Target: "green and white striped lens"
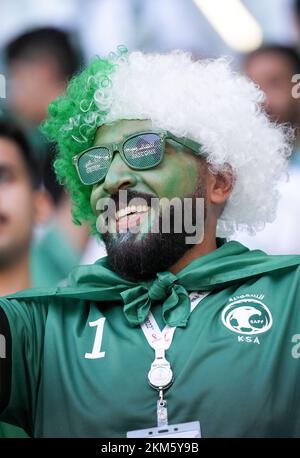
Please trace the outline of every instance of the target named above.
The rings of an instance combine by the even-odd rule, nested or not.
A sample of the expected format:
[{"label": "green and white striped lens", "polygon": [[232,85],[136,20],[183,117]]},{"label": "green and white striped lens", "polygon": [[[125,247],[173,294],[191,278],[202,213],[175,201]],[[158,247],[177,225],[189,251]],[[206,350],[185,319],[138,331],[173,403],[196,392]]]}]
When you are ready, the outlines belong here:
[{"label": "green and white striped lens", "polygon": [[110,165],[111,157],[108,149],[104,147],[98,147],[86,152],[79,157],[77,165],[79,174],[82,182],[87,185],[91,185],[103,180],[106,175]]},{"label": "green and white striped lens", "polygon": [[161,160],[163,152],[163,143],[159,135],[155,133],[144,133],[132,137],[126,141],[123,145],[123,153],[128,165],[136,169],[145,169],[155,167]]}]

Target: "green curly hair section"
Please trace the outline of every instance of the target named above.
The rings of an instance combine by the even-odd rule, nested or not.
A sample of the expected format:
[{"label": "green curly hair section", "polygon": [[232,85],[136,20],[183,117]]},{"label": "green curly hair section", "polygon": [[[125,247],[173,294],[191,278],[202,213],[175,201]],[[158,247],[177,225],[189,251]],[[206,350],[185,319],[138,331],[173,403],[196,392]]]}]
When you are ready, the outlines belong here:
[{"label": "green curly hair section", "polygon": [[125,47],[119,46],[116,53],[111,53],[106,60],[96,56],[87,68],[69,82],[65,95],[57,98],[48,106],[48,117],[41,127],[42,132],[51,140],[57,143],[58,149],[57,157],[54,162],[54,167],[59,183],[65,186],[70,193],[72,201],[72,215],[74,223],[79,225],[83,222],[91,223],[92,232],[96,234],[96,217],[92,211],[90,203],[91,186],[83,185],[80,181],[73,162],[74,156],[92,145],[98,127],[104,123],[106,116],[109,112],[110,101],[109,90],[112,85],[110,76],[116,69],[119,60],[124,58],[128,52]]}]

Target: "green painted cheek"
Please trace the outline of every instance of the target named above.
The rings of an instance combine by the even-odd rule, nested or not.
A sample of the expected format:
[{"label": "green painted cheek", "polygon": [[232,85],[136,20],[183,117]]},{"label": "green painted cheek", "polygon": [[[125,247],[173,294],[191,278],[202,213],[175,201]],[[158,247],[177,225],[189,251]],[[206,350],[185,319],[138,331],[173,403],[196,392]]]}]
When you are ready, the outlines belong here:
[{"label": "green painted cheek", "polygon": [[157,169],[156,173],[160,175],[159,186],[158,193],[159,191],[159,197],[166,197],[170,199],[174,197],[184,197],[193,193],[195,190],[197,184],[198,170],[198,159],[195,155],[187,153],[181,146],[174,151],[166,154],[166,156],[163,167]]},{"label": "green painted cheek", "polygon": [[90,203],[92,210],[94,213],[95,215],[96,211],[96,203],[97,201],[95,189],[94,188],[91,192],[90,199]]}]

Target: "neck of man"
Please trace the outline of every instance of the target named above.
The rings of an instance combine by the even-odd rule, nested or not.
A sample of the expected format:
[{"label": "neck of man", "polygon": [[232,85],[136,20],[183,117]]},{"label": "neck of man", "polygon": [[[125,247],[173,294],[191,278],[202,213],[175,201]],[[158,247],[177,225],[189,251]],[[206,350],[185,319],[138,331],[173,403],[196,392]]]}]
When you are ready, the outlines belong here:
[{"label": "neck of man", "polygon": [[25,253],[22,257],[18,258],[17,262],[9,265],[0,267],[0,296],[8,295],[21,290],[32,287],[32,282],[30,270],[30,266],[29,253]]},{"label": "neck of man", "polygon": [[171,273],[175,274],[191,263],[193,260],[201,256],[203,256],[217,249],[216,238],[216,230],[212,230],[210,231],[206,231],[206,235],[201,243],[195,245],[182,256],[182,258],[177,261],[169,270]]}]

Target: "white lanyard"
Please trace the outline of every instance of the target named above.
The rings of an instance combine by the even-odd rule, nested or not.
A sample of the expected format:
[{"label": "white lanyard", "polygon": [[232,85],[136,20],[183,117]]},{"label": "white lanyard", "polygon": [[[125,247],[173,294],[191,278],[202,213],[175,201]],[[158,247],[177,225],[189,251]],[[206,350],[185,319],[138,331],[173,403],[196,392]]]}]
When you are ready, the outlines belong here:
[{"label": "white lanyard", "polygon": [[[159,349],[168,350],[172,342],[176,327],[170,327],[167,324],[161,332],[154,317],[152,313],[150,312],[147,318],[141,327],[146,338],[150,346],[157,352]],[[210,293],[208,292],[201,293],[193,292],[189,294],[191,304],[190,307],[190,314],[200,302],[203,299]]]},{"label": "white lanyard", "polygon": [[[168,425],[168,421],[167,402],[164,398],[163,394],[163,390],[169,388],[173,382],[173,373],[170,365],[165,356],[165,351],[168,350],[172,342],[176,328],[166,325],[161,332],[152,313],[150,312],[145,322],[141,326],[144,334],[149,344],[155,351],[155,358],[148,373],[148,380],[151,387],[159,391],[159,399],[157,402],[157,426],[160,427]],[[189,294],[190,302],[190,314],[200,302],[203,299],[210,293],[208,292],[201,293],[193,292]]]},{"label": "white lanyard", "polygon": [[[168,387],[172,383],[173,377],[169,362],[165,359],[165,351],[168,350],[172,342],[176,328],[166,325],[161,332],[152,313],[150,312],[145,322],[141,326],[144,334],[149,344],[155,351],[155,359],[152,364],[148,377],[151,386],[157,389],[163,389]],[[203,299],[210,293],[208,292],[201,293],[193,292],[189,294],[191,304],[190,309],[190,314],[200,302]]]}]

